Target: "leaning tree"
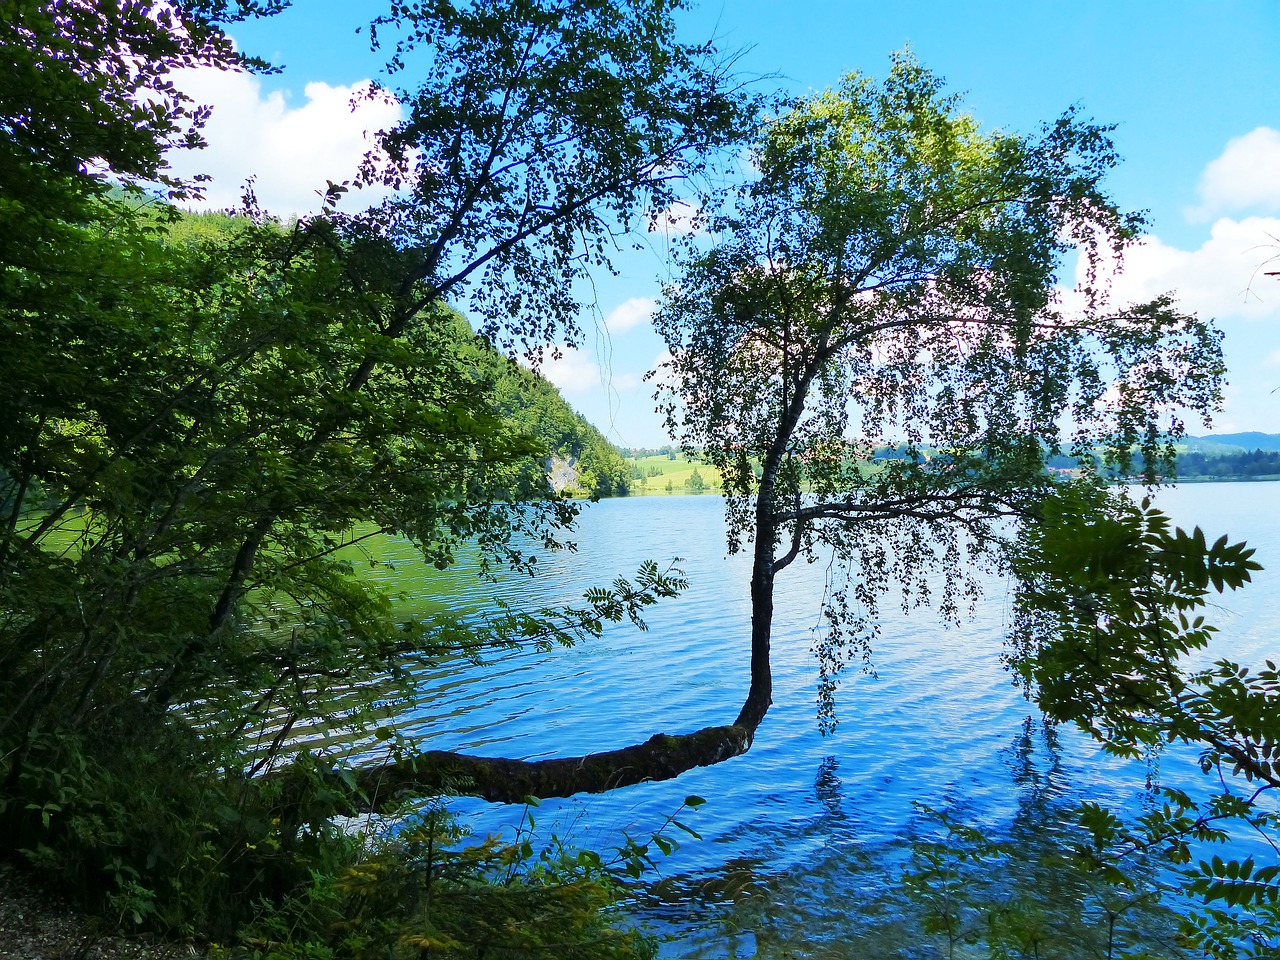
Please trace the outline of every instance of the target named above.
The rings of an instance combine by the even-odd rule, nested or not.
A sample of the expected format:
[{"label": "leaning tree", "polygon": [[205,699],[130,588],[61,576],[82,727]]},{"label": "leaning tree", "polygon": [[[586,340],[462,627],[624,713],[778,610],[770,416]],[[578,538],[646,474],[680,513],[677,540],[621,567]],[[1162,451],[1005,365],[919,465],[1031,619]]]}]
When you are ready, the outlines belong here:
[{"label": "leaning tree", "polygon": [[[1167,467],[1185,408],[1207,416],[1217,405],[1223,370],[1218,334],[1209,323],[1178,311],[1168,297],[1133,306],[1110,303],[1105,275],[1142,223],[1120,211],[1102,190],[1102,178],[1117,160],[1106,130],[1069,113],[1034,138],[981,130],[937,78],[903,54],[882,86],[853,74],[838,88],[793,105],[764,126],[752,154],[756,175],[709,215],[707,235],[693,237],[655,322],[671,350],[657,387],[670,428],[724,476],[730,550],[752,550],[750,689],[734,726],[747,744],[771,703],[770,649],[775,586],[780,573],[798,559],[830,561],[819,655],[821,723],[834,723],[833,690],[843,665],[870,655],[880,601],[895,591],[905,607],[934,602],[944,617],[955,617],[977,591],[976,571],[998,564],[1053,484],[1045,462],[1062,454],[1115,471],[1155,474]],[[1075,257],[1078,287],[1063,289],[1063,265]]]},{"label": "leaning tree", "polygon": [[[672,358],[655,376],[667,422],[689,452],[706,458],[724,477],[730,550],[753,550],[749,695],[733,722],[586,757],[529,762],[428,753],[357,772],[364,789],[418,789],[452,769],[489,798],[562,795],[666,778],[746,752],[772,700],[770,654],[775,578],[796,559],[830,559],[820,663],[819,721],[834,724],[834,688],[844,664],[870,655],[880,601],[895,589],[905,605],[935,602],[948,619],[974,598],[980,569],[1006,566],[1008,551],[1053,486],[1045,463],[1062,454],[1109,471],[1154,476],[1170,464],[1184,408],[1206,417],[1217,405],[1223,370],[1219,334],[1210,324],[1178,311],[1168,296],[1136,306],[1111,304],[1105,277],[1143,223],[1107,198],[1101,182],[1118,160],[1106,130],[1069,113],[1036,137],[984,132],[930,73],[903,55],[882,87],[856,74],[837,90],[791,105],[763,126],[752,150],[753,178],[706,207],[705,231],[692,235],[656,320]],[[1064,262],[1077,257],[1078,287],[1062,290]]]},{"label": "leaning tree", "polygon": [[[383,84],[369,93],[401,102],[405,118],[377,140],[358,178],[390,187],[393,197],[372,210],[341,214],[336,183],[319,214],[282,226],[248,196],[245,209],[210,234],[141,198],[157,179],[174,194],[187,186],[167,177],[163,152],[176,141],[195,143],[205,112],[173,87],[177,67],[244,67],[219,23],[279,3],[70,3],[36,0],[0,10],[0,47],[26,81],[0,84],[0,216],[9,229],[1,242],[0,471],[0,787],[13,797],[65,760],[67,743],[118,735],[130,746],[113,757],[141,756],[143,741],[175,729],[236,751],[263,734],[294,812],[300,804],[286,741],[300,723],[346,721],[335,686],[374,700],[378,683],[403,681],[414,659],[466,645],[559,637],[634,613],[674,583],[655,569],[592,595],[566,618],[511,613],[483,631],[398,619],[385,594],[355,576],[340,552],[383,530],[410,538],[431,563],[448,566],[459,543],[477,543],[494,560],[526,564],[518,532],[548,540],[574,511],[529,463],[535,447],[498,418],[455,308],[463,310],[497,348],[514,355],[575,335],[583,278],[607,262],[618,240],[737,141],[752,103],[713,46],[679,43],[670,0],[478,0],[474,3],[391,4],[371,32],[388,59]],[[557,788],[528,785],[517,762],[472,769],[474,789],[511,799],[616,784],[625,758],[601,766],[568,764]],[[397,776],[420,794],[468,773],[467,760],[408,753],[397,768],[364,770],[350,780],[384,803]],[[3,805],[18,838],[47,831],[42,799]],[[207,768],[238,776],[244,755]]]}]

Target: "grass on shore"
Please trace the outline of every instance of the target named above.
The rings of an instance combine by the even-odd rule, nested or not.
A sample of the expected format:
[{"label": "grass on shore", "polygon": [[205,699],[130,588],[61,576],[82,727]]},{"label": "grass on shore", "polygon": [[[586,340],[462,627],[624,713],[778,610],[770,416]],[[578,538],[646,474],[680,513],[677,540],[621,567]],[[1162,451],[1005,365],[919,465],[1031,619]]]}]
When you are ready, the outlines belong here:
[{"label": "grass on shore", "polygon": [[701,492],[708,493],[720,493],[722,488],[720,473],[706,463],[696,463],[679,456],[674,460],[662,454],[627,460],[629,465],[636,465],[645,476],[641,478],[631,477],[631,495],[682,495],[695,492],[691,483],[695,469],[705,485]]}]

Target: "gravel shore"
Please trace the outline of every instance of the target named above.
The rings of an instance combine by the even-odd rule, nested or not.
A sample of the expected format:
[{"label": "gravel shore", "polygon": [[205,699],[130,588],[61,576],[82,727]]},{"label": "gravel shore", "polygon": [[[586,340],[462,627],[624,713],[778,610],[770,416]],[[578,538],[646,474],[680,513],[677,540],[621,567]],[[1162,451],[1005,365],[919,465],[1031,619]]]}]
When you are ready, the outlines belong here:
[{"label": "gravel shore", "polygon": [[10,864],[0,862],[0,958],[6,960],[158,960],[191,960],[204,954],[192,946],[116,935],[104,931],[101,924],[79,914],[57,897],[35,887],[28,877]]}]

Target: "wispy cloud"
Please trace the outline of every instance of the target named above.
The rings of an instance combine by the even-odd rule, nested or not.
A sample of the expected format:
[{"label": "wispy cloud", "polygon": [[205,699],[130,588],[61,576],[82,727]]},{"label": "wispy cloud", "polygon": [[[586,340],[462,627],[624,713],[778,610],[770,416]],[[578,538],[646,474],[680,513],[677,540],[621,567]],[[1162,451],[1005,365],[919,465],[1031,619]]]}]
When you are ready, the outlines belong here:
[{"label": "wispy cloud", "polygon": [[1144,237],[1125,252],[1123,271],[1111,276],[1114,302],[1141,302],[1172,292],[1182,307],[1208,317],[1260,320],[1280,318],[1280,291],[1270,278],[1261,277],[1260,265],[1275,254],[1280,235],[1280,218],[1251,217],[1241,220],[1222,218],[1213,223],[1208,239],[1197,248],[1184,250],[1169,244],[1154,235]]},{"label": "wispy cloud", "polygon": [[620,334],[650,321],[657,306],[655,297],[630,298],[612,310],[605,318],[604,324],[610,334]]},{"label": "wispy cloud", "polygon": [[560,357],[546,359],[540,366],[540,373],[565,394],[582,394],[601,388],[601,370],[589,354],[572,347],[560,347]]}]

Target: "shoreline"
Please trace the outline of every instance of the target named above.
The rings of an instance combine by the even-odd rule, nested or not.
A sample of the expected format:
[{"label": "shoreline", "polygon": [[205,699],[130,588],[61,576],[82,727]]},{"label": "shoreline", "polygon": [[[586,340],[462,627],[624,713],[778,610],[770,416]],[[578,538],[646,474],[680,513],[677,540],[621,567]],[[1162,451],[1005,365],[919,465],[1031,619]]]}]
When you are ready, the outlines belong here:
[{"label": "shoreline", "polygon": [[0,960],[153,960],[185,960],[207,956],[207,951],[194,945],[160,940],[150,936],[128,936],[117,930],[108,930],[105,919],[80,912],[55,893],[41,889],[28,872],[11,862],[0,860]]}]

